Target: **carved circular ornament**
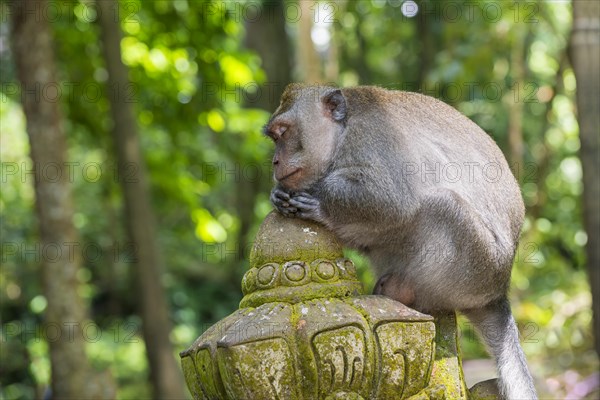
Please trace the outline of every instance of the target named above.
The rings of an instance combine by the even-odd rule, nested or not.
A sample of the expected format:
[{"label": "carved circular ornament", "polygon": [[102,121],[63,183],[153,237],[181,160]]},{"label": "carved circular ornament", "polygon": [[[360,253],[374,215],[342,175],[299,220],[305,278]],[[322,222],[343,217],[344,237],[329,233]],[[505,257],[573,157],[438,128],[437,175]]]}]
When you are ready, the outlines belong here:
[{"label": "carved circular ornament", "polygon": [[318,263],[316,268],[316,272],[318,276],[325,280],[328,280],[333,279],[336,273],[336,268],[333,264],[333,263],[326,261],[322,261]]},{"label": "carved circular ornament", "polygon": [[295,261],[291,262],[285,263],[283,267],[285,272],[285,277],[290,281],[294,283],[299,283],[307,276],[306,267],[304,263],[300,261]]},{"label": "carved circular ornament", "polygon": [[296,260],[289,261],[282,264],[271,262],[248,270],[244,276],[242,284],[244,295],[257,291],[270,289],[282,286],[303,286],[314,282],[319,283],[323,283],[336,282],[342,280],[347,280],[356,281],[357,279],[354,266],[351,260],[343,258],[335,260],[319,259],[312,262],[310,268],[304,261]]},{"label": "carved circular ornament", "polygon": [[270,284],[274,279],[279,265],[273,263],[269,263],[259,268],[257,273],[256,278],[258,282],[261,286],[266,286]]}]

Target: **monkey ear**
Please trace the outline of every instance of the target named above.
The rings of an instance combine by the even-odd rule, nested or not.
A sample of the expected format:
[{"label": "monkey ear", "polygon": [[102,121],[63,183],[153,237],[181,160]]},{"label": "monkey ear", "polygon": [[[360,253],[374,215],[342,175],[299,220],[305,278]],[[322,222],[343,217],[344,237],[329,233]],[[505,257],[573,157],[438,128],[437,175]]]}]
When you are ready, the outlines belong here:
[{"label": "monkey ear", "polygon": [[345,99],[340,89],[336,89],[325,96],[322,100],[326,111],[329,116],[335,121],[340,122],[344,120],[346,116],[346,111],[347,111]]}]

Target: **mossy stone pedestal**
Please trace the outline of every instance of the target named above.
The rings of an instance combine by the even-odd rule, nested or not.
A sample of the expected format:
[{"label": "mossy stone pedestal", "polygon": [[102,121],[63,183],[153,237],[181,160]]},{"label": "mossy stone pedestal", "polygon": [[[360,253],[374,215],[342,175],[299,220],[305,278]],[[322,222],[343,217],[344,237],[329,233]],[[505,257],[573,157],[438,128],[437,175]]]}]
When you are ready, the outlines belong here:
[{"label": "mossy stone pedestal", "polygon": [[353,263],[342,256],[342,248],[333,235],[320,225],[305,221],[285,218],[274,212],[268,215],[260,229],[250,256],[250,268],[243,278],[242,287],[244,295],[239,309],[207,330],[181,356],[186,382],[195,399],[285,400],[340,399],[467,399],[468,393],[463,378],[456,338],[456,322],[453,315],[434,317],[420,313],[386,297],[362,295]]}]

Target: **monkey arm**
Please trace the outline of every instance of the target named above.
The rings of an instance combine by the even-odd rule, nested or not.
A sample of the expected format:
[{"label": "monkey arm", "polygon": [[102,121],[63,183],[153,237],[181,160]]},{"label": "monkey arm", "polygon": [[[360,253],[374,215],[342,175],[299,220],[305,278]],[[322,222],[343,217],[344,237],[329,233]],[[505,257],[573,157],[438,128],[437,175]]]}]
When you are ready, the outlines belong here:
[{"label": "monkey arm", "polygon": [[363,167],[359,169],[353,168],[340,168],[328,174],[305,191],[301,192],[293,192],[279,184],[272,190],[270,199],[277,210],[284,216],[312,220],[323,224],[333,229],[341,225],[358,224],[362,226],[387,224],[399,218],[405,218],[410,214],[410,210],[416,209],[416,203],[408,189],[402,187],[387,174],[376,170],[368,170]]},{"label": "monkey arm", "polygon": [[413,197],[414,193],[401,179],[394,179],[386,168],[374,166],[365,166],[366,162],[358,167],[352,167],[338,168],[318,182],[310,192],[321,201],[323,211],[334,225],[345,224],[376,225],[395,223],[406,220],[418,208],[417,200]]}]

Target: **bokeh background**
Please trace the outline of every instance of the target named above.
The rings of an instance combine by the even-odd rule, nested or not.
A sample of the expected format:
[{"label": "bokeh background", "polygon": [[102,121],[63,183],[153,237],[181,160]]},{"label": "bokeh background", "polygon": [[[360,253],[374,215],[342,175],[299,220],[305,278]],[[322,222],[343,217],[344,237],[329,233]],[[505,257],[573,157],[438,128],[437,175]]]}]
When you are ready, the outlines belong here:
[{"label": "bokeh background", "polygon": [[[53,387],[54,393],[91,393],[94,379],[121,399],[188,397],[176,357],[207,327],[237,309],[241,296],[240,284],[254,232],[271,207],[268,197],[272,181],[270,167],[272,144],[260,132],[286,84],[293,81],[332,83],[341,86],[367,84],[428,94],[451,104],[488,132],[503,150],[521,186],[528,212],[512,278],[511,300],[531,369],[542,398],[599,398],[598,357],[594,341],[591,284],[598,287],[598,151],[598,106],[598,7],[596,1],[505,2],[480,0],[238,1],[2,1],[0,27],[1,231],[0,310],[1,314],[0,399],[29,399],[50,396],[54,381],[66,381],[82,388]],[[465,371],[471,383],[494,376],[493,366],[465,319],[460,320]],[[366,260],[350,250],[367,291],[375,281]],[[61,224],[45,213],[51,203],[64,212]],[[573,23],[573,10],[581,23]]]}]

